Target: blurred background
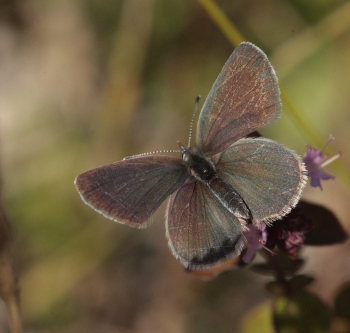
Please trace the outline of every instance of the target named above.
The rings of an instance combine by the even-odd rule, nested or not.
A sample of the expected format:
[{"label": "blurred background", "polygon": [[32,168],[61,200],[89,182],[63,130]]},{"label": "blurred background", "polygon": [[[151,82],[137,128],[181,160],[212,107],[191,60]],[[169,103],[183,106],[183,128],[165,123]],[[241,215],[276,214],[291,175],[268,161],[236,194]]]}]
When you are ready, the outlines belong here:
[{"label": "blurred background", "polygon": [[[164,204],[157,213],[152,227],[138,230],[106,220],[83,203],[73,185],[75,176],[90,169],[117,161],[128,155],[163,149],[178,149],[176,141],[186,142],[196,95],[202,95],[201,104],[234,47],[218,28],[198,1],[186,0],[1,0],[0,5],[0,146],[4,204],[15,231],[15,262],[19,280],[24,321],[27,332],[119,332],[124,333],[241,332],[250,315],[270,299],[263,286],[268,280],[246,269],[235,269],[207,282],[195,280],[187,274],[168,249],[164,227]],[[331,133],[336,138],[325,151],[343,152],[343,157],[326,168],[337,179],[323,183],[323,189],[307,187],[303,198],[325,205],[337,215],[345,229],[350,230],[349,175],[339,171],[350,162],[350,2],[342,0],[219,0],[215,1],[242,35],[265,51],[276,70],[281,86],[324,143]],[[350,279],[350,246],[348,242],[342,245],[305,249],[303,254],[307,261],[304,271],[317,277],[310,288],[329,303],[342,282]],[[293,119],[285,106],[281,119],[261,131],[263,135],[284,144],[303,155],[307,144],[315,144]],[[0,332],[7,332],[6,308],[0,302]]]}]

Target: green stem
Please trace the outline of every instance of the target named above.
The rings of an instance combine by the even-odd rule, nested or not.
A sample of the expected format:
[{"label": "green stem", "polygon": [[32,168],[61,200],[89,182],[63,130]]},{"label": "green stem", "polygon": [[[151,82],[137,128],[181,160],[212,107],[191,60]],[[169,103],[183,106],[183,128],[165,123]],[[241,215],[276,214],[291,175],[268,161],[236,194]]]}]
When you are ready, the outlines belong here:
[{"label": "green stem", "polygon": [[211,18],[217,25],[221,31],[226,37],[232,45],[236,46],[245,40],[243,35],[239,32],[220,8],[213,1],[209,0],[197,0],[202,6],[206,11]]}]

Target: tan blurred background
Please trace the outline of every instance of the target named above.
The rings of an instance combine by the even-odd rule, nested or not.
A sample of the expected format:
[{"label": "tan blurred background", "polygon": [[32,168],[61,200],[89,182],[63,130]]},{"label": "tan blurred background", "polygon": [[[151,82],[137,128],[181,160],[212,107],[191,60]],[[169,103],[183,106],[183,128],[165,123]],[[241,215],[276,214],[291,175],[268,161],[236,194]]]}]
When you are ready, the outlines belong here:
[{"label": "tan blurred background", "polygon": [[[205,97],[233,48],[198,2],[189,0],[2,0],[0,4],[0,128],[1,164],[5,205],[16,234],[15,252],[26,332],[119,332],[124,333],[241,332],[241,324],[253,309],[270,298],[263,286],[267,280],[246,269],[227,272],[211,282],[197,281],[188,276],[169,251],[164,234],[164,206],[157,212],[154,224],[147,230],[137,230],[107,220],[82,203],[73,185],[74,176],[89,169],[119,160],[128,155],[162,149],[177,149],[176,140],[186,142],[195,99],[198,94]],[[217,0],[218,4],[245,38],[262,48],[268,55],[275,68],[282,86],[324,142],[331,133],[337,139],[329,145],[335,151],[343,151],[342,162],[337,161],[327,170],[336,176],[341,163],[350,165],[350,1],[340,0]],[[342,282],[350,279],[350,242],[341,245],[306,249],[307,264],[304,271],[317,277],[311,288],[328,303]],[[323,190],[307,188],[303,197],[331,208],[350,232],[349,179],[339,177],[323,184]],[[275,124],[262,130],[263,134],[284,144],[303,155],[309,138],[285,111]],[[6,332],[6,308],[0,302],[0,332]]]}]

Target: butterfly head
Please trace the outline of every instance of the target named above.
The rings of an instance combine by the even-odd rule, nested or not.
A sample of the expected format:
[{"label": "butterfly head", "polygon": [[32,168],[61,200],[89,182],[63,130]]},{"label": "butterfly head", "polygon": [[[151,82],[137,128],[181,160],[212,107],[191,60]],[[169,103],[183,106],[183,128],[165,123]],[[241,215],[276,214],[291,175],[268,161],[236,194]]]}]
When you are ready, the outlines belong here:
[{"label": "butterfly head", "polygon": [[217,174],[215,166],[210,157],[206,156],[196,148],[190,147],[184,147],[179,141],[178,143],[181,149],[183,163],[188,167],[189,173],[199,180],[203,182],[210,182],[212,179],[217,178]]}]

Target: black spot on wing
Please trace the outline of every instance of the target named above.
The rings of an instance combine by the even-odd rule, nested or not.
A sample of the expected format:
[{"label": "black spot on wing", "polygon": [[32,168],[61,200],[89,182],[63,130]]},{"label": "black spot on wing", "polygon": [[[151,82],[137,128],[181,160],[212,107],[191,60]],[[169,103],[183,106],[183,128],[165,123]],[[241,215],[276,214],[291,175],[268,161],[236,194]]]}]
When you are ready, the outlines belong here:
[{"label": "black spot on wing", "polygon": [[237,238],[233,240],[229,238],[227,238],[223,241],[222,245],[218,248],[211,247],[206,254],[202,257],[195,256],[195,257],[190,260],[191,265],[192,264],[199,265],[207,265],[215,263],[229,256],[231,253],[236,251],[236,247],[239,240],[241,236],[238,236]]}]

